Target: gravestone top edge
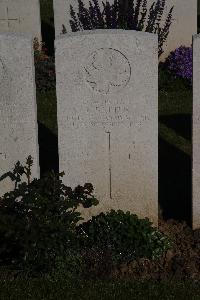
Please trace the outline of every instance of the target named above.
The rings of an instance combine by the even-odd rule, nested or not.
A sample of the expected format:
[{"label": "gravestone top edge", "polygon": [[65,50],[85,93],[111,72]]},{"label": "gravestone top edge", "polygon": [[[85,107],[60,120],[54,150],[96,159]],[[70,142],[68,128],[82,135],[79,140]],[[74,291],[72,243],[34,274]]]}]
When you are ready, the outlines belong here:
[{"label": "gravestone top edge", "polygon": [[155,38],[156,42],[158,39],[158,35],[153,33],[146,32],[133,30],[115,29],[97,29],[95,30],[86,30],[70,33],[63,34],[55,38],[55,45],[61,41],[62,40],[64,40],[68,38],[74,38],[79,36],[96,35],[96,34],[101,35],[109,35],[107,34],[115,35],[117,34],[128,35],[132,36],[134,33],[134,36],[143,37],[148,37]]}]

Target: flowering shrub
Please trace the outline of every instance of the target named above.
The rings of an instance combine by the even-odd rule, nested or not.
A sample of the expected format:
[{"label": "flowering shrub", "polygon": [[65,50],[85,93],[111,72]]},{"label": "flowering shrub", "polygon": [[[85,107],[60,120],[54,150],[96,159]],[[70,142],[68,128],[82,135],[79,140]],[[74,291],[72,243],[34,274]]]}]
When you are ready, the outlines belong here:
[{"label": "flowering shrub", "polygon": [[37,90],[41,91],[45,91],[53,89],[55,89],[56,78],[55,75],[55,67],[54,58],[47,55],[47,50],[44,43],[39,43],[37,38],[35,38],[33,47],[34,49],[35,71],[35,78]]},{"label": "flowering shrub", "polygon": [[190,81],[191,84],[192,80],[192,69],[193,71],[192,64],[192,47],[180,46],[180,47],[171,52],[169,56],[167,58],[165,62],[165,66],[174,74],[179,77],[181,77]]},{"label": "flowering shrub", "polygon": [[[147,4],[147,0],[134,0],[128,1],[114,0],[114,4],[110,4],[109,1],[102,1],[103,8],[101,10],[98,0],[91,0],[89,3],[89,8],[87,9],[84,4],[82,0],[78,0],[78,10],[77,14],[72,6],[70,6],[70,12],[71,16],[70,25],[73,33],[74,32],[82,30],[103,29],[121,29],[143,31],[158,34],[158,55],[160,56],[163,52],[163,45],[166,41],[169,33],[169,29],[172,22],[173,5],[170,9],[163,23],[161,22],[165,8],[165,0],[158,0],[154,1],[148,10]],[[63,23],[62,34],[67,33],[66,28]]]},{"label": "flowering shrub", "polygon": [[[82,219],[81,214],[77,209],[80,206],[87,208],[98,204],[98,200],[93,196],[93,187],[89,182],[82,186],[78,186],[73,189],[64,185],[61,178],[65,173],[55,174],[53,171],[41,178],[31,180],[31,168],[34,163],[30,155],[24,167],[18,161],[13,170],[0,177],[0,181],[9,176],[15,183],[15,189],[0,197],[0,265],[7,264],[14,268],[18,268],[32,272],[39,271],[43,272],[48,271],[55,267],[58,259],[61,260],[66,259],[66,251],[77,247],[75,227],[78,221]],[[27,182],[21,182],[24,174],[27,178]]]}]

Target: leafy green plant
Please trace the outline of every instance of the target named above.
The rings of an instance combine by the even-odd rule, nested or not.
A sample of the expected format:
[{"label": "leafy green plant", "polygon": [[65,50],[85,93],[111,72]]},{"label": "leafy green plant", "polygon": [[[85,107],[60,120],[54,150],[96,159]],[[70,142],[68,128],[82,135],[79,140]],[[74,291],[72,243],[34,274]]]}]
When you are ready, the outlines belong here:
[{"label": "leafy green plant", "polygon": [[89,249],[94,246],[101,249],[104,249],[105,253],[110,252],[114,263],[125,262],[142,257],[155,259],[161,256],[166,250],[170,248],[170,240],[166,237],[155,228],[151,226],[152,224],[147,218],[143,219],[140,219],[135,215],[128,212],[125,213],[120,210],[116,211],[112,210],[107,213],[101,213],[97,216],[92,217],[92,219],[79,225],[77,229],[82,247],[88,248]]},{"label": "leafy green plant", "polygon": [[[163,14],[165,10],[165,0],[157,0],[153,2],[148,12],[147,4],[147,0],[126,0],[128,1],[114,0],[113,4],[107,1],[102,1],[103,10],[102,8],[101,10],[98,0],[91,0],[89,3],[89,8],[86,8],[82,0],[78,0],[78,12],[75,11],[72,5],[70,7],[70,12],[71,16],[70,25],[73,32],[82,30],[103,29],[121,29],[143,31],[158,34],[158,55],[160,56],[163,52],[163,46],[167,39],[172,21],[172,15],[174,7],[171,7],[166,17],[162,23]],[[63,24],[62,32],[63,34],[67,32],[64,24]]]},{"label": "leafy green plant", "polygon": [[[93,195],[93,188],[91,184],[87,183],[83,186],[78,186],[73,190],[69,187],[65,186],[60,178],[64,173],[56,174],[52,171],[42,178],[30,180],[31,172],[31,167],[33,163],[32,159],[29,155],[25,167],[18,162],[15,166],[13,172],[9,172],[5,175],[10,177],[15,183],[15,189],[0,198],[0,264],[7,264],[32,271],[47,271],[55,267],[56,259],[66,257],[66,250],[77,246],[77,242],[75,228],[78,221],[82,219],[80,213],[75,209],[80,205],[86,208],[99,203]],[[25,174],[27,178],[27,182],[21,182],[22,176]],[[5,176],[0,179],[4,180]]]}]

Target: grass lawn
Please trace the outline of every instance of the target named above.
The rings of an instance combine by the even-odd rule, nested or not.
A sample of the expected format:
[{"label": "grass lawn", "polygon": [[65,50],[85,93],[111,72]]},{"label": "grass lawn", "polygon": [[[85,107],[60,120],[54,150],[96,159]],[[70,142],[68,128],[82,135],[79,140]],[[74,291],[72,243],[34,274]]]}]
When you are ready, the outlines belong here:
[{"label": "grass lawn", "polygon": [[56,92],[53,90],[46,92],[40,92],[42,93],[37,92],[37,109],[38,121],[40,122],[47,128],[55,135],[57,136],[57,109]]},{"label": "grass lawn", "polygon": [[53,19],[54,18],[53,11],[53,0],[40,0],[40,4],[41,16],[42,21],[49,24],[49,25],[54,26]]},{"label": "grass lawn", "polygon": [[159,136],[164,139],[167,143],[174,145],[178,149],[191,157],[191,131],[192,99],[192,87],[187,83],[183,80],[179,79],[175,79],[171,76],[161,70],[159,74]]},{"label": "grass lawn", "polygon": [[168,283],[155,283],[150,281],[144,282],[123,281],[119,281],[81,280],[75,280],[72,282],[68,282],[64,280],[52,281],[35,279],[31,281],[27,280],[0,281],[0,300],[27,300],[31,299],[38,300],[58,300],[70,299],[85,300],[106,300],[137,299],[135,300],[144,299],[161,300],[174,299],[178,300],[185,299],[195,300],[200,299],[200,286],[194,283],[189,282],[184,284],[182,283],[176,283],[172,284]]}]

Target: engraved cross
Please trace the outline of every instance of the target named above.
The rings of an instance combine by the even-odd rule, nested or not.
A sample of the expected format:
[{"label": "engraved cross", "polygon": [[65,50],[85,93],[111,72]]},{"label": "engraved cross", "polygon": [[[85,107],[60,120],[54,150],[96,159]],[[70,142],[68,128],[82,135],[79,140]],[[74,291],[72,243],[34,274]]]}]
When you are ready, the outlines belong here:
[{"label": "engraved cross", "polygon": [[7,22],[8,28],[10,28],[10,25],[11,21],[15,21],[19,23],[20,25],[20,18],[9,18],[9,11],[7,6],[6,11],[6,17],[4,19],[0,19],[0,22],[5,21],[3,22]]}]

